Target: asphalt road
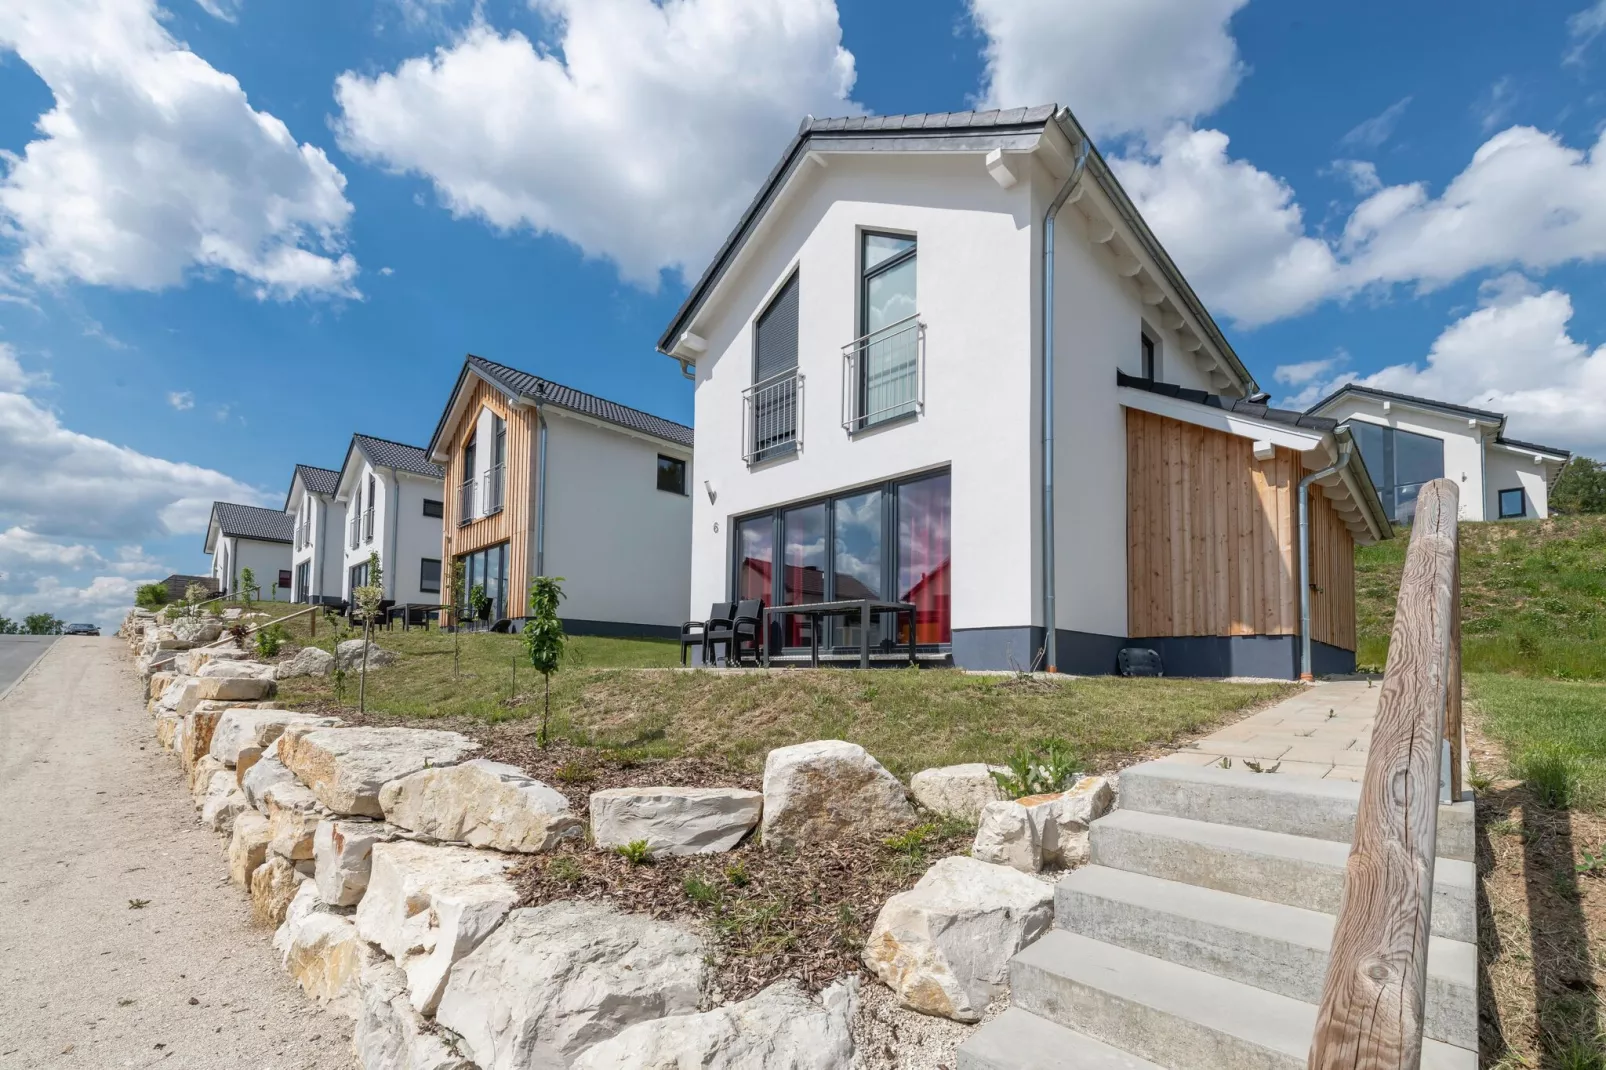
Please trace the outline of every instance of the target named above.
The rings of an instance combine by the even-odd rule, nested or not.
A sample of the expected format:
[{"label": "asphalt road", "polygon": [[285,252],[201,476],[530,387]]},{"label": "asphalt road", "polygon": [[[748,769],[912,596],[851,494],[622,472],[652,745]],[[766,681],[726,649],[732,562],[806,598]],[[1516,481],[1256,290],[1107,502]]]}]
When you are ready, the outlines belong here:
[{"label": "asphalt road", "polygon": [[6,684],[44,649],[38,665],[0,701],[0,940],[0,1070],[42,1067],[106,1070],[125,1067],[204,1068],[222,1070],[350,1070],[350,1022],[315,1007],[280,968],[266,930],[251,923],[246,897],[227,880],[223,838],[199,825],[175,757],[159,748],[122,639],[65,637],[48,646],[0,637],[0,685]]},{"label": "asphalt road", "polygon": [[53,636],[30,636],[0,635],[0,695],[2,695],[57,638]]}]

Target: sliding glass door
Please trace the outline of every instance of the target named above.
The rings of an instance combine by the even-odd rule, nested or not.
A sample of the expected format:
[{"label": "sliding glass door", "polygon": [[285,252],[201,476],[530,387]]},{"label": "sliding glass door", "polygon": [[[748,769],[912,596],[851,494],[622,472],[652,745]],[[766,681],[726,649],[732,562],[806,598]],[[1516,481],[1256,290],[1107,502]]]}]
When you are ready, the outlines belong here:
[{"label": "sliding glass door", "polygon": [[491,604],[488,621],[494,622],[505,617],[524,614],[522,602],[516,599],[510,601],[510,597],[516,593],[509,590],[507,570],[508,544],[504,542],[460,557],[464,567],[464,588],[461,605],[458,610],[464,620],[474,619],[470,597],[475,587],[482,587]]}]

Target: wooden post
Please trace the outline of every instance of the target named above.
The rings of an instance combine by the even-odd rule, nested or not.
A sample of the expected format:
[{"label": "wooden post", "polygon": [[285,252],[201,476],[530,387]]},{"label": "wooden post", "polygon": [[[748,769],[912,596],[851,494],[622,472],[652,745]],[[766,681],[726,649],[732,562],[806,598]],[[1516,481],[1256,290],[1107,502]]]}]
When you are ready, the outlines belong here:
[{"label": "wooden post", "polygon": [[1449,758],[1451,765],[1449,772],[1450,796],[1452,803],[1461,801],[1463,786],[1463,757],[1464,735],[1462,717],[1462,682],[1461,581],[1459,563],[1459,532],[1457,527],[1455,553],[1456,565],[1453,576],[1447,698],[1445,724],[1446,737],[1449,743]]},{"label": "wooden post", "polygon": [[1401,584],[1388,661],[1372,735],[1341,902],[1308,1067],[1316,1070],[1418,1070],[1421,1051],[1442,752],[1452,681],[1451,654],[1456,602],[1458,486],[1440,478],[1422,487]]}]

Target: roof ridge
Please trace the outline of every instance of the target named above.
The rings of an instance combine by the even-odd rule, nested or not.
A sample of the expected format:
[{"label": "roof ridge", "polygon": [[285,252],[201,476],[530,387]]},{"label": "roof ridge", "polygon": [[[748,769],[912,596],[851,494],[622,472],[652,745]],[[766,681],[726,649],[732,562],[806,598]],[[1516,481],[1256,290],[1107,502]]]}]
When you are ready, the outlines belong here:
[{"label": "roof ridge", "polygon": [[424,452],[425,448],[396,440],[385,438],[381,436],[371,435],[360,432],[353,432],[353,437],[367,439],[373,441],[384,442],[393,445]]},{"label": "roof ridge", "polygon": [[469,354],[468,359],[472,362],[478,362],[530,377],[548,386],[555,387],[598,400],[625,410],[691,431],[693,426],[657,414],[601,395],[565,384],[541,375],[482,357],[476,354]]}]

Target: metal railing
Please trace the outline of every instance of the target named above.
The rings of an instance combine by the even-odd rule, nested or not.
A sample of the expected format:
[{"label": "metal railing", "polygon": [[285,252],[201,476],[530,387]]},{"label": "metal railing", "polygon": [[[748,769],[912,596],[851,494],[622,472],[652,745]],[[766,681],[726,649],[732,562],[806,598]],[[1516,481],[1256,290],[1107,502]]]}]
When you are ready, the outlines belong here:
[{"label": "metal railing", "polygon": [[743,459],[749,465],[800,451],[803,446],[804,376],[794,369],[765,379],[744,390],[742,394],[744,410],[744,438]]},{"label": "metal railing", "polygon": [[372,542],[374,534],[374,508],[370,505],[363,513],[364,538],[366,542]]},{"label": "metal railing", "polygon": [[842,427],[851,433],[879,423],[922,412],[924,404],[925,371],[924,367],[925,327],[916,314],[864,335],[843,346]]},{"label": "metal railing", "polygon": [[475,494],[476,484],[474,480],[466,480],[459,487],[459,526],[470,524],[475,518]]},{"label": "metal railing", "polygon": [[491,468],[487,474],[485,511],[487,515],[495,514],[503,509],[504,503],[504,464],[497,464]]},{"label": "metal railing", "polygon": [[355,549],[361,544],[361,514],[354,512],[351,517],[349,529],[350,548]]},{"label": "metal railing", "polygon": [[1361,787],[1360,800],[1308,1067],[1312,1070],[1395,1070],[1419,1066],[1423,1035],[1438,816],[1440,801],[1460,801],[1462,756],[1458,485],[1440,478],[1422,486],[1399,592],[1385,673]]}]

